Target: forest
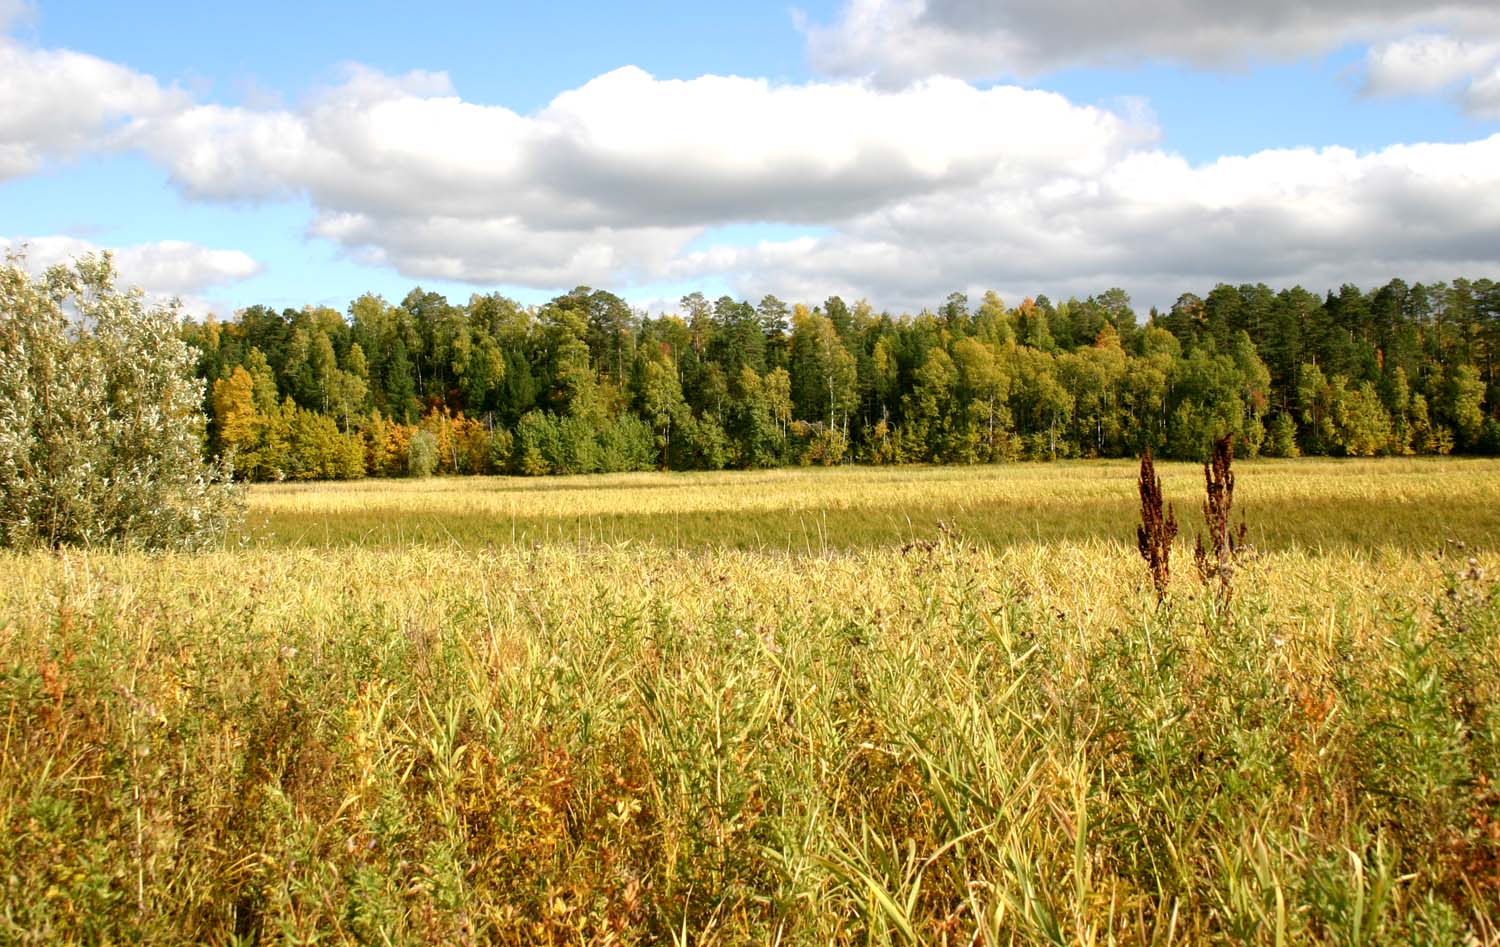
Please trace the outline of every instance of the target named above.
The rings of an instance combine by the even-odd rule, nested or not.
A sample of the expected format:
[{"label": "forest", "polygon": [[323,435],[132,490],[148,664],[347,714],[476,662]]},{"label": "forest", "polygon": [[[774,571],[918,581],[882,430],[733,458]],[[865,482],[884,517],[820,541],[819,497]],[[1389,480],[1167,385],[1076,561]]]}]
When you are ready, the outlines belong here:
[{"label": "forest", "polygon": [[679,313],[648,318],[611,292],[581,287],[534,308],[496,294],[474,294],[465,305],[417,288],[396,305],[367,293],[341,312],[325,307],[243,309],[230,321],[190,322],[183,327],[205,385],[212,447],[242,479],[265,480],[488,473],[541,474],[768,467],[849,462],[971,464],[1026,459],[1131,456],[1151,447],[1159,456],[1200,460],[1213,438],[1232,433],[1240,456],[1349,456],[1500,452],[1500,285],[1488,279],[1410,285],[1398,278],[1370,292],[1349,284],[1329,294],[1226,283],[1139,319],[1122,289],[1055,304],[1043,295],[1009,307],[992,291],[976,303],[954,292],[934,311],[894,316],[835,296],[812,308],[767,295],[759,302],[683,296]]}]

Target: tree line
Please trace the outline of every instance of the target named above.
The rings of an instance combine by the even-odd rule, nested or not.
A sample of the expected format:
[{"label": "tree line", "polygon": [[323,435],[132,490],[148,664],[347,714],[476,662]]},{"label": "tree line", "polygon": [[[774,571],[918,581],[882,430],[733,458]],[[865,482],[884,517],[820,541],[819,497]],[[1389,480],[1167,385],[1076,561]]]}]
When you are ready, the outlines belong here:
[{"label": "tree line", "polygon": [[1398,279],[1370,292],[1348,284],[1335,293],[1220,284],[1205,296],[1184,293],[1169,310],[1138,318],[1123,290],[1055,303],[1042,296],[1009,307],[992,291],[976,303],[955,292],[933,311],[897,316],[834,296],[817,306],[686,295],[677,314],[645,317],[611,292],[582,287],[532,308],[497,294],[475,294],[463,305],[415,288],[398,304],[365,294],[346,309],[250,306],[231,320],[184,324],[206,392],[212,447],[245,479],[321,478],[446,473],[540,474],[821,464],[984,463],[1022,459],[1134,456],[1150,447],[1160,456],[1199,460],[1216,438],[1232,434],[1240,456],[1500,453],[1500,286],[1488,279],[1409,285]]}]

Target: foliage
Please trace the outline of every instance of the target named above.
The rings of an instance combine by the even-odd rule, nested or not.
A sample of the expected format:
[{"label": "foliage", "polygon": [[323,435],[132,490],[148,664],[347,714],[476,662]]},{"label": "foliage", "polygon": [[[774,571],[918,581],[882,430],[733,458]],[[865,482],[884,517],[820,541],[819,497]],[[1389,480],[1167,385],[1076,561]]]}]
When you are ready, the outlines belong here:
[{"label": "foliage", "polygon": [[[654,465],[663,469],[753,468],[842,462],[974,464],[1013,460],[1137,456],[1149,447],[1158,458],[1203,460],[1217,438],[1233,434],[1239,454],[1354,456],[1494,452],[1500,444],[1500,290],[1489,280],[1411,286],[1396,280],[1368,294],[1350,285],[1321,298],[1298,287],[1276,292],[1263,285],[1217,286],[1204,297],[1185,293],[1170,310],[1138,318],[1122,290],[1054,303],[1041,296],[1009,308],[992,292],[974,309],[957,293],[932,312],[891,315],[833,297],[816,306],[683,296],[679,313],[647,318],[607,291],[581,287],[532,309],[496,295],[476,295],[463,305],[417,288],[397,305],[367,294],[352,302],[345,317],[327,308],[242,310],[231,322],[185,325],[202,377],[226,390],[211,402],[217,451],[244,442],[245,370],[256,412],[269,424],[283,397],[366,438],[389,422],[427,427],[440,442],[438,472],[582,473],[639,467],[637,420],[652,431]],[[270,430],[235,463],[238,476],[269,480],[309,466],[287,456],[282,431]],[[515,456],[497,465],[492,442],[509,437]],[[387,476],[389,465],[367,450],[367,473]],[[544,436],[535,418],[518,428],[533,411],[556,427]],[[442,425],[468,418],[451,443]]]},{"label": "foliage", "polygon": [[[183,342],[174,309],[148,306],[139,291],[117,291],[110,257],[85,257],[33,279],[15,256],[0,266],[0,545],[14,547],[118,544],[153,549],[200,547],[220,540],[239,518],[243,502],[220,467],[204,462],[203,383],[194,377],[192,350]],[[247,378],[242,371],[225,397],[220,439],[241,437]]]},{"label": "foliage", "polygon": [[419,429],[412,434],[408,443],[407,454],[407,474],[412,477],[421,478],[433,475],[438,465],[438,440],[429,430]]}]

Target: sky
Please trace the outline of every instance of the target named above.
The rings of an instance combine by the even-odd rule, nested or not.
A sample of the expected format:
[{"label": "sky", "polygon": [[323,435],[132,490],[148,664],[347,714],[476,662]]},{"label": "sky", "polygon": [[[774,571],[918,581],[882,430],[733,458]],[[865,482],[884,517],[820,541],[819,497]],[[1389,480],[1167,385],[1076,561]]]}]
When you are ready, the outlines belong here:
[{"label": "sky", "polygon": [[645,0],[631,4],[265,0],[257,4],[0,0],[0,242],[35,270],[85,252],[112,250],[123,282],[221,317],[247,305],[344,307],[366,291],[397,301],[417,284],[459,300],[494,290],[532,305],[581,285],[609,289],[648,311],[672,310],[686,292],[815,303],[835,294],[897,313],[938,306],[950,292],[1062,299],[1123,287],[1141,311],[1223,282],[1330,288],[1496,275],[1500,254],[1500,5],[1488,0],[807,0],[796,5]]}]

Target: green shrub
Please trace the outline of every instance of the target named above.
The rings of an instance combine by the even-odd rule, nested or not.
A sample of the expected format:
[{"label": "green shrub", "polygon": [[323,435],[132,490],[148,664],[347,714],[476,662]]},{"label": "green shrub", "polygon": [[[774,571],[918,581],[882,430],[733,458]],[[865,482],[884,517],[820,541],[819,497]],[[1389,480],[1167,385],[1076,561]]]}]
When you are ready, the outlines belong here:
[{"label": "green shrub", "polygon": [[1290,415],[1284,411],[1274,415],[1267,426],[1267,437],[1262,449],[1265,454],[1272,457],[1285,458],[1295,457],[1299,455],[1296,439],[1296,426]]},{"label": "green shrub", "polygon": [[140,290],[116,291],[111,258],[89,255],[69,267],[53,266],[42,278],[31,278],[18,257],[9,257],[0,270],[0,545],[13,547],[117,544],[150,549],[199,547],[221,538],[243,515],[243,495],[229,483],[230,470],[205,462],[204,385],[194,377],[194,357],[180,336],[176,309],[147,306]]},{"label": "green shrub", "polygon": [[331,417],[288,405],[291,417],[290,432],[290,465],[289,476],[294,479],[350,479],[364,476],[364,441],[356,434],[345,434],[339,431],[337,425]]},{"label": "green shrub", "polygon": [[726,465],[728,451],[728,441],[722,427],[712,419],[707,417],[695,418],[688,414],[681,422],[670,446],[671,468],[677,470],[720,470]]},{"label": "green shrub", "polygon": [[509,472],[514,451],[514,437],[510,431],[502,427],[497,426],[490,433],[488,440],[489,453],[488,464],[491,471],[497,473],[504,473]]},{"label": "green shrub", "polygon": [[556,422],[551,415],[538,411],[530,411],[519,419],[514,436],[514,464],[516,472],[528,476],[542,476],[553,472],[553,459],[560,453],[559,438]]},{"label": "green shrub", "polygon": [[558,452],[551,459],[553,467],[561,474],[580,474],[593,473],[599,470],[599,446],[596,432],[592,423],[587,419],[570,415],[557,422],[558,436],[557,440]]},{"label": "green shrub", "polygon": [[626,413],[619,416],[602,434],[600,446],[600,470],[606,472],[642,471],[654,469],[657,455],[653,430],[646,422],[631,414]]},{"label": "green shrub", "polygon": [[792,431],[795,451],[798,463],[803,466],[818,465],[829,466],[841,463],[848,449],[848,438],[836,427],[829,427],[819,422],[799,422],[793,422]]}]

